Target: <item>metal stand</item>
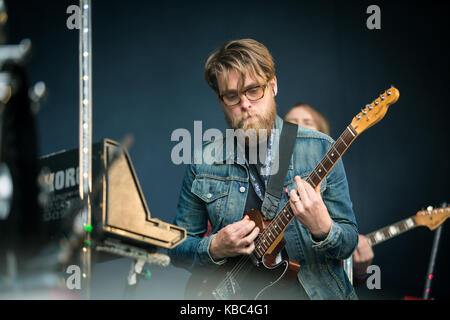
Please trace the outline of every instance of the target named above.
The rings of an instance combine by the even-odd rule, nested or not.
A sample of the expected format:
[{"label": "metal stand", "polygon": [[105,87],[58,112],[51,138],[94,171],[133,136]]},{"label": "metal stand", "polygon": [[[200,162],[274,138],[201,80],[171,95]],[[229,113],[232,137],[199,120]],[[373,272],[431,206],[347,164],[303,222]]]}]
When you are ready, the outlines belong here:
[{"label": "metal stand", "polygon": [[[443,225],[442,225],[436,229],[432,247],[431,257],[430,258],[427,274],[425,286],[423,294],[423,299],[429,299],[431,287],[431,282],[433,278],[433,275],[438,248]],[[442,207],[446,207],[447,203],[443,203]]]},{"label": "metal stand", "polygon": [[146,261],[142,259],[138,259],[132,261],[129,273],[127,280],[127,284],[125,290],[125,296],[128,298],[135,298],[136,294],[136,291],[138,283],[142,278],[147,279],[149,279],[151,275],[150,271],[147,269],[145,273],[143,272],[143,268],[146,262]]},{"label": "metal stand", "polygon": [[123,243],[115,239],[108,239],[104,241],[103,245],[97,245],[95,248],[96,251],[106,252],[124,257],[131,258],[132,262],[128,276],[125,291],[125,296],[129,298],[134,298],[138,284],[141,279],[147,280],[151,277],[151,273],[148,269],[144,269],[144,265],[147,264],[157,265],[163,267],[167,267],[170,263],[170,257],[164,254],[158,253],[150,253],[146,250]]}]

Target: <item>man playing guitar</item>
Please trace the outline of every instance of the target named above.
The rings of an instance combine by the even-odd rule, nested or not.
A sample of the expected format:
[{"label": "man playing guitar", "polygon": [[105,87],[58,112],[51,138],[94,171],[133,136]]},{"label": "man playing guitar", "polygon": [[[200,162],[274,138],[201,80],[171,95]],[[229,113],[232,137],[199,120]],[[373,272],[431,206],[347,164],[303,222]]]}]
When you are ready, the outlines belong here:
[{"label": "man playing guitar", "polygon": [[[292,283],[293,288],[291,297],[301,299],[357,299],[356,294],[342,266],[341,260],[350,257],[358,243],[358,234],[355,216],[352,209],[347,180],[341,158],[315,189],[304,178],[311,173],[333,143],[331,138],[319,132],[298,126],[292,157],[283,187],[289,192],[283,192],[278,208],[282,208],[288,203],[296,218],[284,229],[285,248],[289,258],[298,261],[301,267]],[[225,152],[211,152],[225,147],[227,139],[217,139],[204,144],[197,154],[215,154],[216,158],[206,163],[193,163],[188,166],[184,176],[174,224],[187,229],[188,237],[184,242],[169,252],[174,265],[193,270],[197,267],[212,267],[227,263],[232,257],[252,254],[256,249],[255,242],[261,231],[244,213],[249,209],[260,209],[270,173],[263,172],[267,163],[250,164],[247,157],[244,164],[235,162],[236,152],[230,156]],[[215,91],[226,120],[231,129],[256,130],[259,142],[265,144],[267,150],[276,150],[273,146],[279,143],[279,134],[283,126],[283,120],[277,115],[275,99],[278,89],[272,56],[264,45],[252,39],[244,39],[229,42],[217,49],[207,60],[204,73],[208,85]],[[246,158],[252,143],[251,139],[245,139]],[[211,223],[211,235],[203,237],[207,229],[208,219]]]}]

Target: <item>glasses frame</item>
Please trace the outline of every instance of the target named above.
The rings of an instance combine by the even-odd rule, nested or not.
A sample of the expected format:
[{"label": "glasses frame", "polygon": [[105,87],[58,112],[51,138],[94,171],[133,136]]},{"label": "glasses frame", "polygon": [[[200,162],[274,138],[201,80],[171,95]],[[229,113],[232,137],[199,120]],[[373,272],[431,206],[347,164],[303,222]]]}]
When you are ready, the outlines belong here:
[{"label": "glasses frame", "polygon": [[[231,107],[235,106],[241,103],[242,99],[242,96],[245,95],[248,100],[253,102],[256,101],[257,101],[263,98],[265,94],[265,91],[268,85],[268,83],[263,84],[265,85],[260,85],[248,88],[242,92],[238,92],[239,100],[237,103],[231,105],[226,103],[223,98],[224,96],[224,94],[219,95],[219,98],[226,106]],[[261,97],[257,99],[253,100],[248,97],[247,94],[248,91],[254,89],[258,87],[262,87],[263,91],[263,93]]]}]

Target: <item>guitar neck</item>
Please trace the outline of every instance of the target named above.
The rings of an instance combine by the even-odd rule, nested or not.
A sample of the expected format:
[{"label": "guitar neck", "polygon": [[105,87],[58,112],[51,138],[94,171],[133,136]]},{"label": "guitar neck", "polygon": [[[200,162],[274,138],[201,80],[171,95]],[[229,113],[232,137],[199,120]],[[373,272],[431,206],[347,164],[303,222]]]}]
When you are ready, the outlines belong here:
[{"label": "guitar neck", "polygon": [[[306,180],[314,188],[316,188],[331,170],[358,135],[353,128],[349,125],[331,147]],[[287,226],[293,219],[294,215],[288,202],[279,213],[263,231],[255,242],[255,253],[258,258],[262,258],[264,255],[281,233],[283,233]]]},{"label": "guitar neck", "polygon": [[415,217],[413,216],[408,218],[373,232],[366,235],[367,238],[371,246],[373,246],[387,240],[397,236],[401,234],[414,228],[420,226],[416,222]]},{"label": "guitar neck", "polygon": [[311,173],[305,181],[309,182],[315,189],[331,170],[344,153],[348,148],[352,142],[356,139],[357,135],[353,129],[349,125],[335,142],[328,151],[316,167]]}]

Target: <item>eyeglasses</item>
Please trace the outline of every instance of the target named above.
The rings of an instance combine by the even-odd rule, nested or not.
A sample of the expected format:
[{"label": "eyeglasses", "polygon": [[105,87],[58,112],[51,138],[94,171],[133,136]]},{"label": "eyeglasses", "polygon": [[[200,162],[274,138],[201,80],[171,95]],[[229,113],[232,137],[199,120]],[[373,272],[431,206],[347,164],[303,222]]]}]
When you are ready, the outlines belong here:
[{"label": "eyeglasses", "polygon": [[251,101],[256,101],[264,97],[265,88],[267,87],[267,84],[264,85],[252,87],[246,90],[241,93],[233,92],[224,94],[219,96],[219,98],[223,101],[225,105],[229,106],[233,106],[238,104],[242,101],[241,100],[242,95],[245,95],[248,100]]}]

